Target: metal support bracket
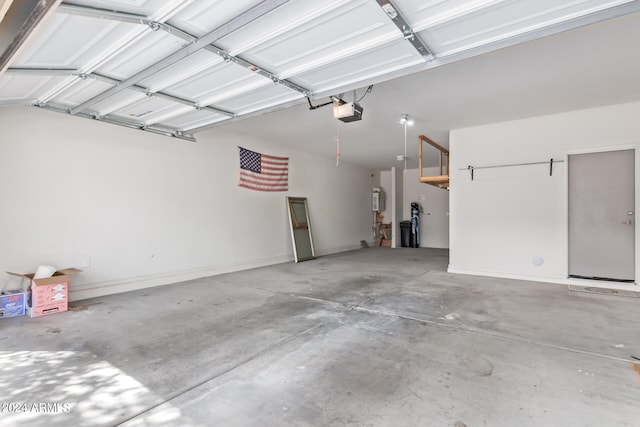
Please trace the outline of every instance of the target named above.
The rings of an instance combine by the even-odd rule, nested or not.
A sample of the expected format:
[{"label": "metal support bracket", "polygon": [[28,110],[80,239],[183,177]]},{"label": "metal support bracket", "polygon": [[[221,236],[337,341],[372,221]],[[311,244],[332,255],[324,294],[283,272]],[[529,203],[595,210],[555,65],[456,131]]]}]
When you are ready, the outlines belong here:
[{"label": "metal support bracket", "polygon": [[[184,140],[192,142],[196,142],[195,137],[191,134],[184,134],[182,131],[158,126],[152,126],[142,125],[119,118],[106,115],[106,116],[81,112],[72,116],[113,124],[132,129],[140,130],[156,134]],[[50,104],[34,104],[33,106],[47,110],[71,115],[68,108],[62,106]]]},{"label": "metal support bracket", "polygon": [[377,0],[379,5],[398,28],[402,32],[404,39],[409,41],[416,50],[428,61],[432,61],[435,57],[427,45],[420,40],[415,34],[413,30],[405,18],[401,14],[396,6],[392,2],[391,0]]}]

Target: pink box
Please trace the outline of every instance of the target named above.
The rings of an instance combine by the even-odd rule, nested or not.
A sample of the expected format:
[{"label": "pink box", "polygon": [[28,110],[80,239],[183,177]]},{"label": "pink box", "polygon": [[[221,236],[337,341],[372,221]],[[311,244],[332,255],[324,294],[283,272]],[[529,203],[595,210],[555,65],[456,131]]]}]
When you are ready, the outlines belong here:
[{"label": "pink box", "polygon": [[56,278],[56,282],[49,284],[38,284],[32,283],[31,292],[31,306],[29,312],[29,317],[36,317],[59,312],[63,312],[68,310],[68,276],[64,276],[67,280],[63,281],[60,277]]},{"label": "pink box", "polygon": [[34,274],[7,273],[9,274],[29,279],[31,280],[31,295],[28,313],[30,317],[37,317],[56,313],[68,311],[68,291],[71,274],[82,271],[74,268],[55,271],[52,277],[37,279],[33,279]]}]

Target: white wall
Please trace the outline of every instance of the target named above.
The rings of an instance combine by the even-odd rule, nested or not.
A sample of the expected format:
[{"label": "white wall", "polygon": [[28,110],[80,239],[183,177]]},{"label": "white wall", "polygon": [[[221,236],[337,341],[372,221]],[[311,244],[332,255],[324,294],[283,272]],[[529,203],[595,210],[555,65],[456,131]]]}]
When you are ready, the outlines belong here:
[{"label": "white wall", "polygon": [[[420,216],[421,226],[420,247],[449,248],[449,193],[444,190],[419,182],[419,169],[410,169],[404,170],[397,167],[396,173],[401,174],[402,187],[398,200],[397,213],[398,221],[409,220],[411,216],[410,203],[417,200],[422,195],[425,201],[419,202],[424,207],[424,213]],[[385,210],[380,213],[385,216],[384,223],[391,222],[394,209],[392,197],[392,171],[380,171],[380,185],[387,196]],[[424,173],[438,175],[439,168],[425,168]],[[398,228],[398,238],[400,238],[399,223]],[[400,246],[400,240],[396,243]]]},{"label": "white wall", "polygon": [[[343,162],[336,168],[333,158],[326,158],[218,129],[199,134],[197,144],[32,108],[1,109],[0,116],[0,195],[2,199],[0,214],[0,267],[2,271],[33,272],[38,265],[48,263],[58,267],[81,266],[83,259],[90,258],[91,266],[73,280],[71,298],[76,299],[168,283],[230,271],[292,260],[292,244],[287,222],[285,196],[307,196],[317,255],[357,248],[371,237],[370,171]],[[260,152],[290,157],[289,191],[285,193],[261,193],[237,187],[238,171],[238,145]],[[6,274],[0,282],[6,288],[14,285]]]},{"label": "white wall", "polygon": [[389,223],[391,220],[391,211],[392,201],[391,197],[392,193],[391,170],[379,171],[380,179],[380,186],[384,193],[385,201],[384,205],[384,209],[379,213],[384,216],[384,223]]},{"label": "white wall", "polygon": [[[415,201],[421,205],[424,211],[420,216],[420,247],[439,248],[449,248],[449,192],[431,185],[419,182],[420,173],[419,169],[407,169],[404,174],[403,219],[404,220],[410,220],[411,216],[411,211],[410,204]],[[424,168],[425,175],[440,175],[440,167],[434,167],[432,168]]]},{"label": "white wall", "polygon": [[403,170],[399,168],[393,167],[391,169],[391,178],[392,196],[391,207],[392,239],[391,247],[394,248],[401,246],[400,228],[399,223],[402,219],[402,203],[404,191],[404,187]]},{"label": "white wall", "polygon": [[[567,278],[567,190],[566,163],[554,164],[554,174],[550,177],[548,165],[542,165],[476,170],[472,182],[468,170],[459,170],[470,165],[481,166],[528,162],[546,161],[551,158],[564,160],[571,151],[638,147],[640,140],[640,103],[636,102],[469,128],[453,130],[450,136],[451,166],[450,217],[450,271],[455,272],[510,277],[557,280]],[[537,256],[544,258],[544,265],[536,266],[532,261]],[[636,193],[640,188],[636,182]]]}]

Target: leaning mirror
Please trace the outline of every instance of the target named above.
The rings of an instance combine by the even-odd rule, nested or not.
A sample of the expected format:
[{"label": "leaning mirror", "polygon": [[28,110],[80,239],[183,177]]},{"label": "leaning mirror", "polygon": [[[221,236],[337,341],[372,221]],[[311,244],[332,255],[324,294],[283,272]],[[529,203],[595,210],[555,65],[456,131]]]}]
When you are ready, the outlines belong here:
[{"label": "leaning mirror", "polygon": [[293,245],[295,262],[298,262],[315,258],[308,208],[307,199],[303,197],[287,197],[288,212]]}]

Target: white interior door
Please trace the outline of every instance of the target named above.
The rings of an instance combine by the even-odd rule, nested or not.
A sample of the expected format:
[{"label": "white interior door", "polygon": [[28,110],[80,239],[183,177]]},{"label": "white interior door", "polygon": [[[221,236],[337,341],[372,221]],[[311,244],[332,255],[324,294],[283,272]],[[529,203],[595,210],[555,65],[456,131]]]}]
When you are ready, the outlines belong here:
[{"label": "white interior door", "polygon": [[622,150],[616,151],[569,155],[569,275],[573,277],[634,282],[635,275],[635,150]]}]

